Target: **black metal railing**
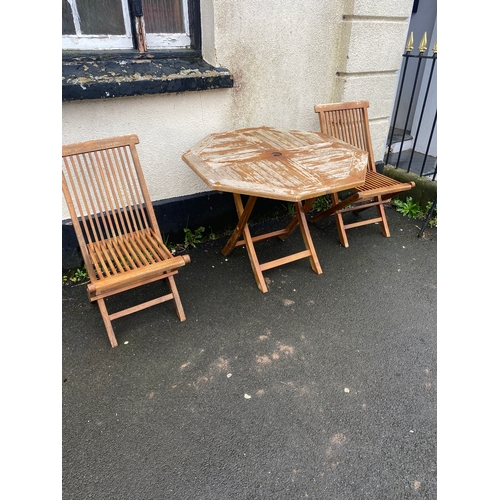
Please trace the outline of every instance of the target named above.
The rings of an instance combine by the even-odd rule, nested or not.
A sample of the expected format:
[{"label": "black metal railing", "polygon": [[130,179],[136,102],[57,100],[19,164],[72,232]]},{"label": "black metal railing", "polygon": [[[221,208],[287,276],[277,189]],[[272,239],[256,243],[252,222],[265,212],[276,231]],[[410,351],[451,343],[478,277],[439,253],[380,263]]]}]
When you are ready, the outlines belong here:
[{"label": "black metal railing", "polygon": [[427,32],[420,42],[418,55],[411,54],[413,47],[413,33],[411,33],[406,46],[406,51],[403,55],[403,60],[395,105],[393,110],[384,159],[385,163],[428,178],[434,181],[437,176],[437,160],[436,137],[437,114],[436,93],[437,65],[437,41],[434,45],[431,55],[425,55],[427,48]]}]

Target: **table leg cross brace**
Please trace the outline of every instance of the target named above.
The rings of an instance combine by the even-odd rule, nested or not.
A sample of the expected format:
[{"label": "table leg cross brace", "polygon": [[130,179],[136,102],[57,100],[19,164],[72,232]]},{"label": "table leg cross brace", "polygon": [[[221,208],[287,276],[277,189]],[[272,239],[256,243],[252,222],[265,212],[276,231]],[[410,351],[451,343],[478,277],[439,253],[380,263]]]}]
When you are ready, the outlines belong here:
[{"label": "table leg cross brace", "polygon": [[[302,202],[295,202],[296,216],[296,223],[291,227],[252,237],[248,224],[249,218],[257,200],[257,196],[250,196],[245,206],[243,206],[241,195],[235,193],[234,196],[236,208],[239,219],[236,227],[228,241],[222,250],[223,255],[228,256],[236,246],[246,245],[247,250],[258,288],[265,294],[268,290],[263,274],[263,271],[304,258],[308,257],[312,268],[317,274],[322,274],[322,270],[314,247],[307,223],[306,216]],[[284,239],[295,229],[297,222],[300,227],[306,250],[278,259],[264,263],[259,263],[254,246],[254,242],[265,240],[276,236]]]}]

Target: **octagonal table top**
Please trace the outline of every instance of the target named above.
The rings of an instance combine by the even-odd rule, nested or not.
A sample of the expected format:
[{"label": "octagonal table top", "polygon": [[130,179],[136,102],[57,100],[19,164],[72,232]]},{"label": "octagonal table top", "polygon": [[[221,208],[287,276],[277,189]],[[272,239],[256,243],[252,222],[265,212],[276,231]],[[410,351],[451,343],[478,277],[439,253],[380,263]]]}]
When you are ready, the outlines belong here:
[{"label": "octagonal table top", "polygon": [[364,183],[368,158],[368,153],[320,132],[282,129],[263,126],[236,130],[228,132],[210,134],[182,155],[183,160],[214,190],[294,202],[300,201],[355,187]]}]

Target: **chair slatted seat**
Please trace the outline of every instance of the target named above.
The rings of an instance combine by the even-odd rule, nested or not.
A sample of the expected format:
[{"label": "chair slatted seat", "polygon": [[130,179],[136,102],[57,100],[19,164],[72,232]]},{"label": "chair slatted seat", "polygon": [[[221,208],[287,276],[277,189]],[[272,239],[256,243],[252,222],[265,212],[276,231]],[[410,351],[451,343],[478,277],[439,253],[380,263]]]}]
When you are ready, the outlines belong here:
[{"label": "chair slatted seat", "polygon": [[[341,244],[345,247],[349,246],[346,230],[352,228],[375,223],[380,223],[383,235],[389,238],[390,232],[385,213],[384,204],[389,202],[393,196],[411,189],[415,186],[414,182],[403,183],[377,172],[374,160],[369,126],[368,113],[369,101],[363,101],[315,105],[315,112],[319,115],[320,131],[368,152],[368,162],[366,176],[364,184],[351,190],[351,194],[341,201],[338,193],[332,193],[332,206],[325,210],[313,216],[310,221],[315,222],[329,215],[334,215]],[[375,206],[378,216],[346,224],[343,219],[343,212],[358,212]]]},{"label": "chair slatted seat", "polygon": [[[163,243],[135,145],[140,142],[135,134],[67,145],[62,147],[62,187],[90,282],[86,288],[91,302],[97,301],[112,348],[118,345],[111,322],[115,319],[169,300],[173,300],[177,315],[182,322],[186,319],[174,278],[180,268],[191,261],[188,255],[174,256]],[[127,309],[109,315],[104,298],[111,296],[159,280],[166,280],[171,292],[162,296]]]}]

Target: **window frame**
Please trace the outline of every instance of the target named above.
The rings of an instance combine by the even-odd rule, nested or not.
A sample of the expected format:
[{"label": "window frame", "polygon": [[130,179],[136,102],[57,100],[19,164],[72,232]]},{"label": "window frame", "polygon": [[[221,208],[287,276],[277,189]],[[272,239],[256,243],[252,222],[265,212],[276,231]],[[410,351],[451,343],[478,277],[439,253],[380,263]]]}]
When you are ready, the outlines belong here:
[{"label": "window frame", "polygon": [[[62,50],[89,51],[128,50],[138,49],[141,53],[150,50],[189,49],[200,49],[194,46],[195,39],[199,37],[192,33],[192,28],[199,15],[199,1],[185,0],[180,0],[183,8],[183,17],[185,32],[181,33],[148,33],[144,22],[142,0],[121,0],[125,31],[125,35],[86,35],[81,33],[78,16],[75,12],[78,0],[63,0],[70,4],[77,33],[73,35],[62,35]],[[194,11],[198,12],[197,17]]]},{"label": "window frame", "polygon": [[145,39],[145,46],[151,50],[161,50],[177,48],[185,49],[190,48],[191,44],[190,29],[190,24],[189,13],[190,9],[188,4],[188,0],[180,0],[182,4],[183,16],[183,22],[185,31],[180,33],[160,33],[148,32],[147,27],[144,27]]}]

